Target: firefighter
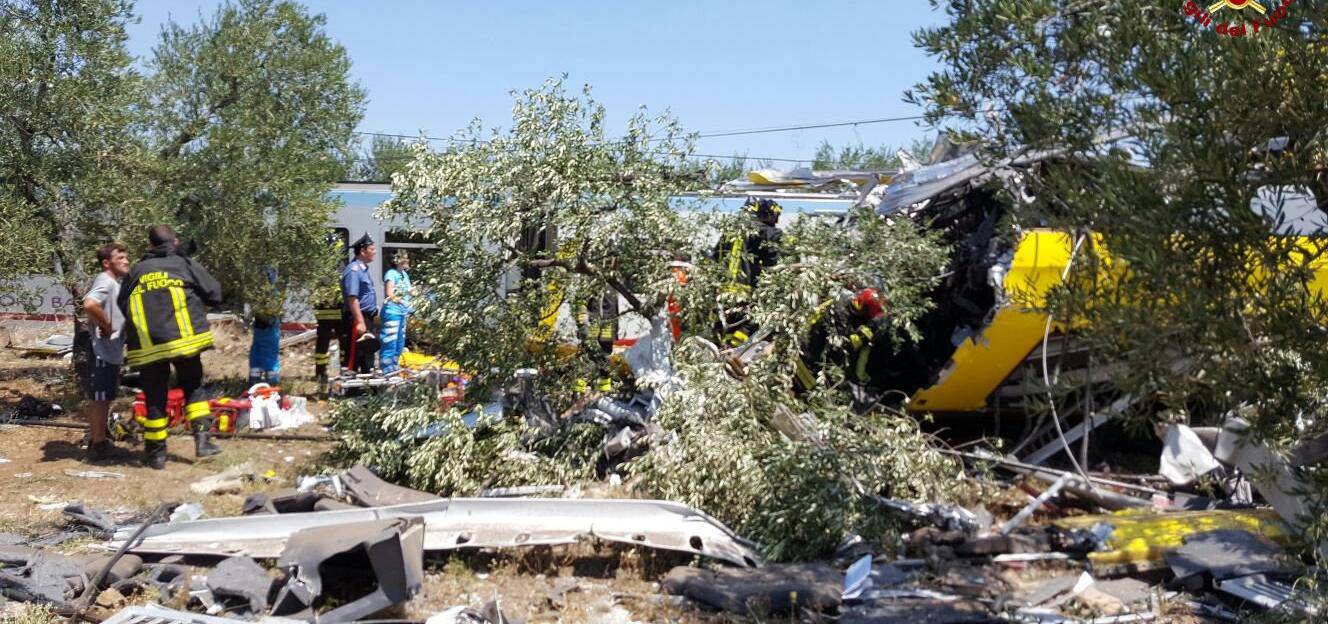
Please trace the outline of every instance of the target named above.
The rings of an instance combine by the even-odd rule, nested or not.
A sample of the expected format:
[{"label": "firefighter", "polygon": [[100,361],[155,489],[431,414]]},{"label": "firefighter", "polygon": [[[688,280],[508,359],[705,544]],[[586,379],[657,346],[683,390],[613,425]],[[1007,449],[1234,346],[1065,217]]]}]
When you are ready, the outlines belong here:
[{"label": "firefighter", "polygon": [[[827,362],[843,368],[846,380],[853,386],[866,387],[872,379],[868,365],[872,344],[877,334],[880,320],[884,315],[884,303],[874,288],[862,288],[848,301],[830,302],[822,306],[813,318],[812,327],[795,370],[795,390],[806,393],[816,386],[816,376]],[[834,335],[843,338],[842,344],[835,344]]]},{"label": "firefighter", "polygon": [[[345,261],[345,257],[341,241],[335,235],[330,233],[327,238],[328,246],[334,248],[341,260],[336,274],[329,273],[313,292],[312,301],[315,319],[317,323],[314,360],[315,366],[315,378],[321,384],[328,381],[328,367],[330,363],[330,347],[334,338],[340,340],[342,320],[342,313],[344,306],[339,277]],[[340,349],[340,369],[346,369],[348,354],[345,349]]]},{"label": "firefighter", "polygon": [[139,371],[146,404],[145,433],[145,463],[153,469],[165,469],[168,418],[166,410],[171,369],[175,370],[177,385],[183,390],[186,400],[185,413],[194,435],[195,455],[200,458],[220,453],[220,449],[210,441],[210,431],[214,420],[202,388],[203,370],[200,354],[213,346],[213,338],[206,315],[207,306],[222,303],[221,287],[207,270],[184,254],[172,229],[164,224],[149,227],[150,250],[128,271],[117,299],[117,304],[128,320],[126,364]]},{"label": "firefighter", "polygon": [[[723,290],[741,300],[748,299],[759,282],[760,274],[766,269],[774,266],[779,261],[779,246],[782,239],[782,232],[777,226],[783,209],[775,200],[748,198],[742,209],[755,221],[755,231],[729,233],[721,237],[713,255],[714,259],[722,263],[727,276]],[[747,318],[744,301],[725,308],[720,308],[716,332],[726,346],[735,347],[746,342],[756,329],[755,325]]]},{"label": "firefighter", "polygon": [[377,313],[377,297],[373,280],[368,267],[377,252],[375,244],[370,234],[366,233],[351,246],[356,258],[343,269],[341,287],[344,304],[342,312],[342,331],[339,340],[346,367],[356,373],[371,373],[374,367],[378,341],[373,331]]},{"label": "firefighter", "polygon": [[[578,337],[583,352],[596,364],[599,374],[596,384],[596,389],[601,392],[612,392],[612,381],[610,361],[618,331],[619,301],[619,294],[611,289],[606,289],[601,294],[591,297],[580,305],[576,317]],[[577,380],[575,389],[582,392],[590,390],[586,380]]]}]

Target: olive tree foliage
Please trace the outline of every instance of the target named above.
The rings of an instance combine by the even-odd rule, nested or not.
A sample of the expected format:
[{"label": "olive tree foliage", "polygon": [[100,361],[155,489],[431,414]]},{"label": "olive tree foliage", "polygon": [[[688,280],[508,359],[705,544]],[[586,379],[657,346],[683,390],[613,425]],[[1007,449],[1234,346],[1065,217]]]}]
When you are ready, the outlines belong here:
[{"label": "olive tree foliage", "polygon": [[591,99],[588,86],[579,97],[568,93],[561,80],[551,80],[539,88],[525,91],[516,98],[511,129],[484,134],[478,121],[456,135],[448,149],[434,153],[422,144],[414,144],[415,159],[394,177],[395,198],[381,209],[382,214],[412,220],[439,248],[418,280],[433,302],[422,311],[431,321],[423,330],[467,370],[494,371],[493,378],[507,379],[519,368],[536,366],[549,372],[548,379],[589,372],[587,358],[562,358],[551,346],[568,338],[565,325],[549,327],[556,313],[566,319],[584,301],[607,291],[622,296],[628,311],[649,319],[657,314],[675,283],[667,264],[679,250],[689,249],[696,228],[672,208],[670,197],[685,189],[690,179],[677,174],[691,145],[677,122],[667,115],[634,114],[621,138],[606,134],[604,108]]},{"label": "olive tree foliage", "polygon": [[414,158],[408,142],[401,139],[389,136],[373,135],[366,146],[362,145],[352,160],[348,161],[346,179],[367,182],[391,182],[394,173],[403,169]]},{"label": "olive tree foliage", "polygon": [[[1114,383],[1120,390],[1149,398],[1136,418],[1216,423],[1238,407],[1253,422],[1253,438],[1282,447],[1328,430],[1328,351],[1324,351],[1326,307],[1317,273],[1322,267],[1324,208],[1328,206],[1328,29],[1328,1],[1266,2],[1267,14],[1221,7],[1205,24],[1206,2],[1084,3],[1053,0],[970,2],[943,2],[951,22],[915,33],[916,42],[943,65],[911,93],[933,119],[959,119],[956,129],[982,139],[986,156],[995,159],[1045,148],[1062,153],[1029,180],[1033,204],[1014,203],[1025,222],[1042,220],[1080,236],[1091,230],[1102,239],[1085,238],[1068,281],[1049,309],[1063,319],[1073,314],[1084,322],[1079,335],[1100,355],[1123,363]],[[1286,217],[1309,208],[1308,238],[1289,233]],[[1129,139],[1103,143],[1113,133]],[[1293,197],[1315,197],[1297,206]]]},{"label": "olive tree foliage", "polygon": [[124,217],[145,205],[140,176],[144,160],[142,146],[133,133],[142,82],[130,67],[132,59],[125,50],[124,24],[130,14],[130,3],[117,0],[3,0],[0,5],[0,88],[0,290],[13,291],[18,280],[33,275],[52,275],[78,301],[96,271],[91,251],[96,245],[115,236]]},{"label": "olive tree foliage", "polygon": [[[365,94],[349,77],[350,60],[344,49],[323,31],[324,18],[291,1],[240,0],[222,4],[212,18],[191,26],[167,23],[149,64],[147,134],[155,159],[155,197],[167,221],[181,224],[182,236],[199,241],[198,257],[222,283],[229,299],[264,309],[279,309],[281,293],[313,282],[335,265],[324,241],[325,228],[337,208],[327,193],[344,174],[344,162],[355,146],[353,131],[362,116]],[[263,267],[276,269],[277,284],[270,283]]]},{"label": "olive tree foliage", "polygon": [[[344,50],[323,33],[323,19],[290,2],[251,0],[222,4],[215,16],[200,25],[167,24],[144,74],[136,72],[126,48],[124,25],[132,16],[132,4],[124,0],[5,0],[0,3],[0,73],[6,85],[0,103],[0,288],[29,276],[53,276],[78,300],[95,272],[94,248],[113,238],[128,244],[135,255],[146,246],[145,227],[154,223],[173,223],[183,238],[199,242],[201,260],[214,271],[232,302],[274,308],[282,291],[333,268],[323,240],[323,228],[335,210],[325,193],[339,177],[363,108],[364,92],[348,79],[349,61]],[[267,282],[262,266],[278,270],[277,287]]]}]

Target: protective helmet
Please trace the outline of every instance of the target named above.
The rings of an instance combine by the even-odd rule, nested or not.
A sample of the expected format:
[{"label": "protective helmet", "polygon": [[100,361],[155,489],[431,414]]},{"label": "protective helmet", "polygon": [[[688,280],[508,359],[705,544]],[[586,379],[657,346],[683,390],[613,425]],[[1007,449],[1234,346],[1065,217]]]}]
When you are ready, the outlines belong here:
[{"label": "protective helmet", "polygon": [[749,197],[743,206],[744,210],[751,214],[760,221],[764,223],[771,224],[777,223],[780,217],[783,208],[775,201],[771,199],[758,199],[754,197]]},{"label": "protective helmet", "polygon": [[883,302],[875,288],[864,288],[857,292],[852,301],[852,307],[855,314],[867,320],[874,320],[879,318],[884,315]]}]

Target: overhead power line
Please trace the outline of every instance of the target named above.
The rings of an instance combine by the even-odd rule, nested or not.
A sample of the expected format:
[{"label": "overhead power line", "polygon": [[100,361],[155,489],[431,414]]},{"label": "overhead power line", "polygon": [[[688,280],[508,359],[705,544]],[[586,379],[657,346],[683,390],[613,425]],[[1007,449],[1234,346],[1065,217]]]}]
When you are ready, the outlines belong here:
[{"label": "overhead power line", "polygon": [[[785,132],[803,130],[853,126],[925,119],[923,115],[866,119],[757,128],[696,133],[692,138],[700,139]],[[362,131],[354,131],[359,135],[412,140],[422,139],[432,141],[477,143],[488,143],[489,141],[481,139],[463,139],[452,137],[435,137],[424,135],[415,135]],[[648,142],[663,140],[663,138],[648,137],[644,140]]]},{"label": "overhead power line", "polygon": [[926,117],[922,115],[855,120],[847,121],[793,125],[740,130],[722,131],[696,134],[694,138],[712,138],[795,131],[802,130],[864,125],[901,121],[920,120]]}]

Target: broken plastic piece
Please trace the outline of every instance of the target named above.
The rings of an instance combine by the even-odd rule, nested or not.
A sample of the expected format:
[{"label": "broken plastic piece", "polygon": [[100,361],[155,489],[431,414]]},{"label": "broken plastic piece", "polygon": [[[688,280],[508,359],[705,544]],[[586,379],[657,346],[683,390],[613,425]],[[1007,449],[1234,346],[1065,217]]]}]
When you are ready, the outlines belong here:
[{"label": "broken plastic piece", "polygon": [[851,565],[845,572],[844,587],[841,597],[842,600],[853,600],[858,598],[864,591],[872,586],[872,563],[873,555],[865,554]]},{"label": "broken plastic piece", "polygon": [[1181,485],[1192,483],[1201,476],[1220,468],[1219,464],[1197,434],[1186,425],[1172,425],[1167,430],[1163,438],[1163,450],[1161,455],[1159,473],[1174,484]]},{"label": "broken plastic piece", "polygon": [[1197,533],[1219,529],[1244,529],[1276,540],[1289,541],[1291,533],[1273,510],[1213,510],[1148,514],[1123,512],[1112,515],[1084,516],[1056,520],[1055,525],[1062,528],[1075,529],[1090,528],[1099,523],[1110,525],[1113,531],[1105,541],[1105,551],[1088,553],[1088,558],[1096,564],[1114,564],[1161,560],[1166,552],[1181,546],[1185,537]]},{"label": "broken plastic piece", "polygon": [[999,528],[998,532],[1004,535],[1023,525],[1034,512],[1063,489],[1069,480],[1069,475],[1061,475],[1051,486],[1030,502],[1013,517]]},{"label": "broken plastic piece", "polygon": [[206,515],[201,505],[195,502],[191,502],[181,504],[174,509],[167,520],[171,523],[197,520]]}]

